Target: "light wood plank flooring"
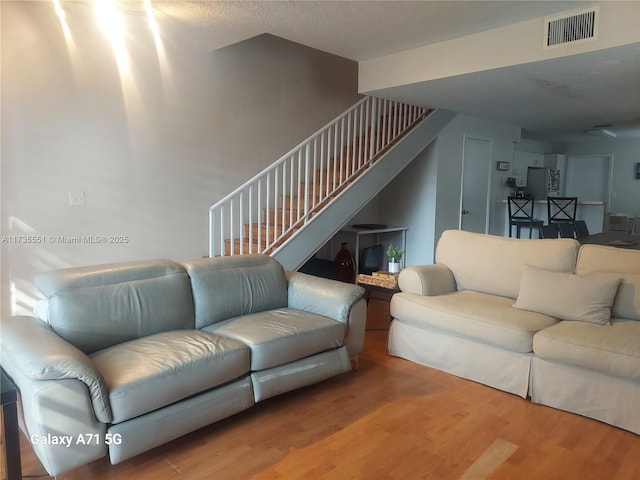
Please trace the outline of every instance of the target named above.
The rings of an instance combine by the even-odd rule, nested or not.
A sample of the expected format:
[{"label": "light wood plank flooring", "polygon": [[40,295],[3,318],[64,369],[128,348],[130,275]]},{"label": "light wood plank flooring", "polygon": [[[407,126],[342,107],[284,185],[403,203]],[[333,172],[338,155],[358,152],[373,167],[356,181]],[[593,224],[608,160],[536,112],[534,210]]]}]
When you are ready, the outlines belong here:
[{"label": "light wood plank flooring", "polygon": [[[479,480],[512,479],[571,480],[640,479],[640,437],[596,421],[531,403],[527,400],[400,359],[388,356],[385,348],[388,304],[377,299],[371,299],[365,347],[358,372],[345,374],[322,383],[266,401],[247,411],[113,467],[104,459],[59,476],[59,479],[77,480],[138,479],[142,480],[187,479],[447,479]],[[23,475],[38,475],[44,471],[25,440],[23,444]]]}]

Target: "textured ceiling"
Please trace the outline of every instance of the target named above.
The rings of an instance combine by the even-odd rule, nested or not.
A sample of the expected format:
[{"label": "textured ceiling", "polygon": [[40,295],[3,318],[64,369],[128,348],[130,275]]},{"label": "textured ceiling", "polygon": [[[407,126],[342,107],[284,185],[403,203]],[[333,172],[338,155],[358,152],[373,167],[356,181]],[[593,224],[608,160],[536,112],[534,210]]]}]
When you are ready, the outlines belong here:
[{"label": "textured ceiling", "polygon": [[[268,33],[327,52],[357,61],[366,60],[591,5],[593,2],[569,1],[477,1],[154,1],[154,7],[164,30],[204,48],[213,50],[264,33]],[[578,56],[570,61],[551,61],[478,73],[395,88],[387,93],[397,99],[429,106],[441,107],[518,125],[532,137],[557,141],[581,134],[592,125],[613,123],[620,137],[640,135],[640,58],[632,48],[600,54]],[[579,72],[584,72],[578,83],[574,79]]]},{"label": "textured ceiling", "polygon": [[[267,33],[356,61],[366,60],[588,6],[598,2],[568,1],[483,1],[365,1],[173,1],[151,0],[163,35],[182,42],[188,42],[204,49],[215,50],[260,34]],[[523,128],[528,136],[553,141],[572,140],[571,136],[585,137],[585,130],[594,125],[613,123],[620,137],[640,137],[640,48],[635,44],[627,48],[619,48],[536,63],[503,68],[420,83],[378,92],[396,99],[432,107],[440,107],[517,125]],[[132,15],[144,15],[144,2],[140,0],[116,0],[121,9]]]},{"label": "textured ceiling", "polygon": [[268,33],[350,59],[359,61],[451,39],[580,7],[589,2],[567,1],[477,1],[220,1],[159,1],[153,3],[160,22],[163,16],[175,21],[177,25],[189,26],[192,37],[206,48],[216,49],[262,33]]}]

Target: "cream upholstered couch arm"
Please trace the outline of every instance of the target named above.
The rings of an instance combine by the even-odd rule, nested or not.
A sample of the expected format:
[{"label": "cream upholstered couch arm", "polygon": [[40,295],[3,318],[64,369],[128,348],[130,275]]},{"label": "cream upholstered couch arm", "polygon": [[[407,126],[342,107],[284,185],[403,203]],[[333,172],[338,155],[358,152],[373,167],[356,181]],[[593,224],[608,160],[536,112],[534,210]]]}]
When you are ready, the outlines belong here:
[{"label": "cream upholstered couch arm", "polygon": [[442,264],[435,264],[431,265],[410,266],[402,270],[398,278],[398,286],[404,292],[425,296],[431,296],[447,294],[456,291],[456,283],[453,274],[449,268]]},{"label": "cream upholstered couch arm", "polygon": [[288,283],[288,307],[328,317],[345,324],[346,328],[345,344],[351,357],[358,355],[362,350],[364,342],[364,335],[366,323],[366,311],[367,307],[363,288],[356,285],[318,277],[298,272],[287,271],[286,275]]}]

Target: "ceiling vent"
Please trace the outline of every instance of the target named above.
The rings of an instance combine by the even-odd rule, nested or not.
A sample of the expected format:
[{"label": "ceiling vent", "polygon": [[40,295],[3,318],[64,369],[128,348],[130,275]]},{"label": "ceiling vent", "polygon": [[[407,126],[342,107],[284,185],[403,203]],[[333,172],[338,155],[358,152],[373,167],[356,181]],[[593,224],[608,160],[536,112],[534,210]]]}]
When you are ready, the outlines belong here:
[{"label": "ceiling vent", "polygon": [[599,12],[599,7],[595,6],[583,10],[575,11],[552,17],[545,18],[544,45],[545,49],[553,48],[568,44],[575,44],[579,42],[591,41],[597,39],[597,32]]}]

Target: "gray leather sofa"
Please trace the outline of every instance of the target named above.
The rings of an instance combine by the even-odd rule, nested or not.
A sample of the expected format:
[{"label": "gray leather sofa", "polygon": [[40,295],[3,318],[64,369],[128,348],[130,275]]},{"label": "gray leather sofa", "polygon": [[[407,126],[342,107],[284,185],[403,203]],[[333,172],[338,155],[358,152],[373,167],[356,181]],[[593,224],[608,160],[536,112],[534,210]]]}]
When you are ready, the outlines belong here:
[{"label": "gray leather sofa", "polygon": [[34,281],[45,298],[37,309],[39,317],[17,316],[2,320],[2,366],[19,387],[22,427],[48,474],[55,475],[107,455],[113,465],[247,408],[264,399],[349,371],[363,346],[366,306],[361,287],[287,271],[269,256],[249,255],[176,263],[165,259],[58,270],[40,275]]}]

